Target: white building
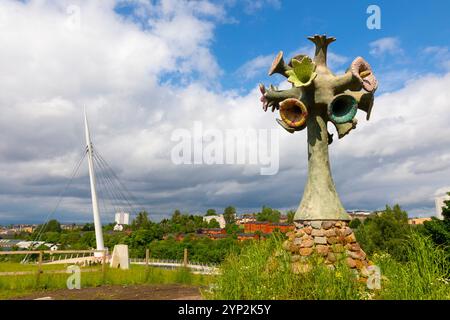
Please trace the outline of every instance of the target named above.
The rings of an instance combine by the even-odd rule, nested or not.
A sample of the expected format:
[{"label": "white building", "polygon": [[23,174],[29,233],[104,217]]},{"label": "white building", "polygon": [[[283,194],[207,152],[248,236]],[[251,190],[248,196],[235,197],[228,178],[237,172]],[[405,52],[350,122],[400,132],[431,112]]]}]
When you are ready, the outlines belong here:
[{"label": "white building", "polygon": [[123,231],[123,225],[120,224],[116,224],[113,229],[115,231]]},{"label": "white building", "polygon": [[121,225],[128,225],[129,223],[129,218],[130,214],[125,212],[119,212],[115,214],[115,220],[116,224]]},{"label": "white building", "polygon": [[219,223],[220,227],[221,228],[225,228],[226,223],[224,218],[222,214],[221,215],[205,216],[203,217],[203,221],[205,221],[209,223],[212,219],[214,219]]},{"label": "white building", "polygon": [[436,217],[440,219],[443,219],[442,211],[442,207],[446,206],[445,205],[444,201],[449,200],[450,200],[450,196],[446,195],[440,195],[435,198],[436,213]]},{"label": "white building", "polygon": [[33,250],[36,249],[42,245],[46,246],[47,247],[52,251],[58,250],[59,246],[58,244],[47,243],[43,241],[20,241],[15,244],[18,248],[23,249]]}]

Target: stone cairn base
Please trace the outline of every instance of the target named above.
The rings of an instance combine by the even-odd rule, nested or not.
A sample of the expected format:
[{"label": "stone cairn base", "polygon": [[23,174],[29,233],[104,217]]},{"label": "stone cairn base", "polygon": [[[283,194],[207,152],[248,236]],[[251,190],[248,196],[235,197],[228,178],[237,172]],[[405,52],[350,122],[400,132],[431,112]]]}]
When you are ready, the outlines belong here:
[{"label": "stone cairn base", "polygon": [[311,264],[307,260],[313,256],[317,256],[322,257],[325,264],[334,269],[336,262],[344,258],[346,264],[364,278],[368,276],[367,267],[372,264],[368,260],[365,253],[357,242],[353,231],[345,221],[335,221],[327,220],[325,221],[299,221],[295,222],[296,229],[287,233],[288,239],[283,244],[283,248],[292,254],[291,258],[293,271],[296,273],[308,272],[311,268]]}]

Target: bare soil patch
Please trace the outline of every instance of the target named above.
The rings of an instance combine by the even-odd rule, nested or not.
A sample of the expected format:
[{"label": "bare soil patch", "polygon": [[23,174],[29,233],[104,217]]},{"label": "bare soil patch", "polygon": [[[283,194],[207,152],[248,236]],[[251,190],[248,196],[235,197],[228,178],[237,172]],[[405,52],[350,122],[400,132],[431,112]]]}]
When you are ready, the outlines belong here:
[{"label": "bare soil patch", "polygon": [[117,285],[108,285],[96,287],[82,288],[79,290],[60,289],[51,291],[42,291],[21,297],[14,298],[18,300],[27,300],[40,299],[48,297],[52,300],[201,300],[200,288],[195,286],[187,286],[172,284],[174,285],[129,285],[125,286]]}]

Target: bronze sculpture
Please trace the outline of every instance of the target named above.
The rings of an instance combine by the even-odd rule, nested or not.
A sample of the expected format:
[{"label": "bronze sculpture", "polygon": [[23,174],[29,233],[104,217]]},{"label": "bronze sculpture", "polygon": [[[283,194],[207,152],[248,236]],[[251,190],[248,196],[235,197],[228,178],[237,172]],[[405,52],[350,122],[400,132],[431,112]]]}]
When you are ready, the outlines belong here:
[{"label": "bronze sculpture", "polygon": [[271,108],[272,112],[279,109],[281,118],[276,121],[286,130],[291,133],[307,128],[308,154],[308,178],[303,197],[294,217],[295,221],[325,220],[346,221],[351,220],[341,202],[335,188],[330,169],[328,147],[333,141],[333,135],[328,132],[327,122],[334,123],[340,140],[356,127],[357,121],[355,117],[357,109],[365,111],[369,120],[374,100],[374,94],[378,86],[377,81],[369,64],[362,57],[357,57],[343,75],[334,75],[327,66],[327,48],[336,38],[323,35],[317,35],[307,38],[315,44],[315,55],[313,60],[306,55],[298,55],[292,58],[288,64],[284,63],[282,51],[276,56],[269,71],[269,75],[276,73],[283,75],[293,86],[287,90],[280,90],[272,85],[268,88],[260,84],[264,112]]}]

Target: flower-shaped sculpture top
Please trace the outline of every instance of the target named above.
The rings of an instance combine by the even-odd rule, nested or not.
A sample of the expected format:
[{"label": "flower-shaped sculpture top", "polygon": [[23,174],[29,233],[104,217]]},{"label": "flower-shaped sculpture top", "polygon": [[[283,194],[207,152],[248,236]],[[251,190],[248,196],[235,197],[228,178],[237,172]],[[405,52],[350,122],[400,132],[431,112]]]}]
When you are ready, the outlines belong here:
[{"label": "flower-shaped sculpture top", "polygon": [[350,69],[353,76],[356,77],[366,91],[370,92],[374,92],[378,87],[378,83],[375,77],[372,72],[370,65],[361,57],[357,57],[352,63]]},{"label": "flower-shaped sculpture top", "polygon": [[292,66],[291,70],[286,71],[286,74],[289,75],[288,81],[292,83],[296,87],[309,86],[318,74],[314,72],[316,66],[309,57],[305,56],[300,61],[294,58],[291,60]]},{"label": "flower-shaped sculpture top", "polygon": [[369,120],[378,83],[370,65],[361,57],[357,57],[343,75],[335,75],[327,66],[327,51],[328,45],[336,40],[334,37],[328,37],[324,35],[316,35],[307,38],[315,44],[315,55],[313,60],[306,55],[298,55],[291,59],[287,65],[283,59],[283,51],[278,53],[269,71],[269,75],[276,73],[283,75],[292,85],[291,89],[281,90],[271,85],[268,89],[260,83],[261,99],[264,111],[271,107],[272,112],[279,110],[281,119],[276,120],[286,131],[293,133],[307,128],[308,144],[308,180],[301,203],[295,215],[295,220],[348,220],[349,216],[344,209],[336,192],[329,165],[328,146],[333,140],[333,135],[328,132],[327,122],[332,122],[336,129],[339,138],[343,137],[356,127],[357,121],[355,117],[358,109],[365,111]]}]

